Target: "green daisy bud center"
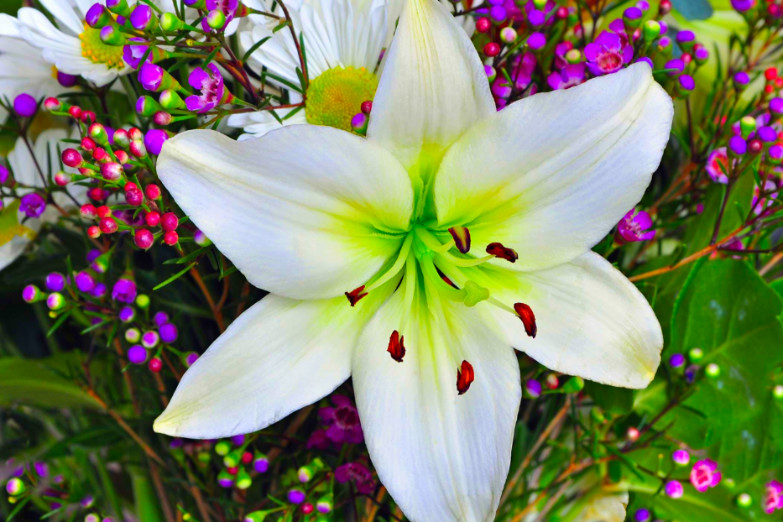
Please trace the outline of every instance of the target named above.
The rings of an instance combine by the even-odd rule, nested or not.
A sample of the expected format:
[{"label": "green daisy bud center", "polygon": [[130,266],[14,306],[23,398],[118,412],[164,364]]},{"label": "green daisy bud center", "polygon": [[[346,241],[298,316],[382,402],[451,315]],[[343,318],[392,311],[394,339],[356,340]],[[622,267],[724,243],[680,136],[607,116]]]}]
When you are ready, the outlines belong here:
[{"label": "green daisy bud center", "polygon": [[330,126],[351,132],[351,118],[361,111],[361,104],[365,101],[372,100],[378,85],[378,77],[364,68],[345,67],[336,67],[326,71],[311,81],[307,90],[306,118],[309,124]]},{"label": "green daisy bud center", "polygon": [[108,68],[122,69],[125,65],[123,58],[123,46],[106,45],[100,38],[100,30],[89,27],[85,22],[84,30],[79,36],[82,50],[81,54],[93,63],[106,65]]}]

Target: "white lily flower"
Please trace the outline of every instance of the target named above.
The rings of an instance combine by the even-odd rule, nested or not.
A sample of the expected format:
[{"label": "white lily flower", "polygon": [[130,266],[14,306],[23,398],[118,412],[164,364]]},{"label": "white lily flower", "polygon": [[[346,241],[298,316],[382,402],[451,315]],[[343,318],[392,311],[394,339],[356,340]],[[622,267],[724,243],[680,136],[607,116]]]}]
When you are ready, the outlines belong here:
[{"label": "white lily flower", "polygon": [[[60,158],[62,147],[61,141],[74,135],[65,129],[49,129],[40,133],[32,146],[32,154],[22,138],[17,139],[14,147],[6,159],[16,183],[31,187],[43,188],[48,181],[50,167],[55,170],[61,165]],[[50,206],[37,218],[24,219],[25,215],[19,212],[18,199],[4,198],[2,211],[0,211],[0,271],[21,255],[40,229],[42,222],[55,222],[60,214]],[[70,198],[59,191],[54,196],[55,202],[65,210],[75,206]],[[83,200],[86,188],[76,185],[71,185],[68,190],[72,197]],[[19,189],[19,195],[29,194],[33,189]],[[76,172],[67,167],[65,171]]]},{"label": "white lily flower", "polygon": [[33,8],[21,8],[18,13],[21,35],[29,44],[42,50],[43,58],[64,73],[81,76],[99,86],[106,85],[121,75],[133,71],[123,60],[123,47],[104,44],[100,38],[100,30],[89,27],[83,19],[95,0],[40,0],[40,4],[55,18],[56,25],[52,24],[42,12]]},{"label": "white lily flower", "polygon": [[668,141],[673,112],[672,102],[643,63],[567,90],[527,97],[496,113],[479,55],[445,6],[432,0],[410,0],[403,12],[380,80],[366,139],[328,126],[290,125],[252,141],[237,142],[212,131],[189,131],[167,141],[157,163],[161,179],[185,212],[253,284],[272,293],[241,315],[185,374],[166,411],[154,422],[156,432],[193,438],[217,438],[260,429],[323,397],[352,376],[366,444],[381,481],[409,518],[420,521],[492,520],[506,478],[521,393],[520,372],[513,345],[554,370],[617,386],[645,387],[656,373],[663,341],[659,323],[642,294],[606,260],[589,250],[641,199]]}]

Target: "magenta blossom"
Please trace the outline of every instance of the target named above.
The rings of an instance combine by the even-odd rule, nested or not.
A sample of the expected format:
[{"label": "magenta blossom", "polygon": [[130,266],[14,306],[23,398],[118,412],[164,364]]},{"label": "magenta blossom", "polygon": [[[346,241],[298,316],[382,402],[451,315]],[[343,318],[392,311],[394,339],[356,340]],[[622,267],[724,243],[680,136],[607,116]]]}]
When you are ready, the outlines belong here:
[{"label": "magenta blossom", "polygon": [[319,410],[319,417],[328,427],[326,431],[326,437],[336,443],[348,443],[357,444],[363,442],[363,434],[359,419],[358,412],[356,408],[348,397],[338,394],[334,394],[331,399],[335,407],[324,407]]},{"label": "magenta blossom", "polygon": [[783,484],[776,481],[772,481],[766,484],[763,505],[763,509],[765,513],[770,514],[774,513],[777,509],[783,509]]},{"label": "magenta blossom", "polygon": [[46,208],[46,202],[41,195],[33,192],[22,196],[20,200],[19,212],[23,212],[27,217],[34,218],[38,218],[43,213]]},{"label": "magenta blossom", "polygon": [[[225,17],[225,23],[221,29],[224,30],[236,15],[239,4],[239,0],[206,0],[206,5],[207,11],[219,10]],[[205,32],[211,32],[212,28],[207,24],[206,17],[202,22],[202,27]]]},{"label": "magenta blossom", "polygon": [[148,45],[132,45],[130,42],[145,42],[144,38],[132,37],[127,40],[129,43],[123,47],[123,59],[131,68],[135,69],[139,68],[145,55],[147,55],[146,63],[152,63],[153,52],[148,52],[150,48]]},{"label": "magenta blossom", "polygon": [[620,37],[615,33],[604,31],[597,37],[595,41],[587,45],[584,50],[585,57],[588,61],[587,66],[594,75],[598,76],[616,72],[633,59],[633,48],[629,45],[624,45]]},{"label": "magenta blossom", "polygon": [[770,207],[778,197],[778,192],[775,190],[779,188],[777,184],[773,179],[767,179],[764,184],[763,195],[758,185],[754,186],[754,193],[751,204],[752,209],[755,215],[759,215],[767,211],[768,207]]},{"label": "magenta blossom", "polygon": [[363,464],[359,462],[350,462],[336,468],[334,475],[335,479],[340,483],[344,483],[351,481],[355,483],[357,490],[360,494],[369,495],[375,491],[376,484],[371,471]]},{"label": "magenta blossom", "polygon": [[704,492],[710,488],[718,485],[722,478],[721,473],[717,471],[717,462],[708,459],[695,462],[690,474],[690,481],[697,491]]},{"label": "magenta blossom", "polygon": [[724,184],[728,183],[729,161],[726,147],[722,147],[712,151],[709,156],[707,161],[706,168],[707,173],[714,182]]},{"label": "magenta blossom", "polygon": [[195,68],[189,76],[188,81],[191,87],[201,92],[199,95],[192,95],[187,97],[185,101],[188,110],[198,112],[206,112],[231,100],[232,96],[225,88],[223,78],[216,66],[212,63],[209,63],[206,70],[199,67]]},{"label": "magenta blossom", "polygon": [[579,63],[577,64],[568,64],[558,71],[554,71],[547,77],[547,81],[550,87],[555,90],[566,89],[583,83],[585,79],[585,63]]},{"label": "magenta blossom", "polygon": [[650,215],[644,211],[636,211],[632,209],[624,216],[618,224],[615,240],[620,244],[642,241],[652,240],[656,234],[656,230],[650,230],[653,224]]}]

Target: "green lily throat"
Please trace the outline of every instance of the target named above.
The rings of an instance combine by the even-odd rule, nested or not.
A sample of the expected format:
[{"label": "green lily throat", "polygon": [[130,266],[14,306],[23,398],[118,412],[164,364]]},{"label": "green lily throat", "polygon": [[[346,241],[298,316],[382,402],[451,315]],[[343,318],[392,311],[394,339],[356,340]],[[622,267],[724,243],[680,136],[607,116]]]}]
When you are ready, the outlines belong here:
[{"label": "green lily throat", "polygon": [[[365,284],[345,293],[351,306],[356,306],[367,294],[392,281],[399,281],[397,291],[404,291],[408,295],[424,292],[446,300],[472,307],[484,301],[515,315],[522,321],[527,335],[534,338],[537,331],[535,316],[530,306],[524,303],[515,303],[510,306],[492,297],[489,290],[468,277],[467,272],[494,259],[503,259],[513,264],[519,256],[514,250],[499,243],[491,243],[486,248],[486,255],[477,257],[470,254],[471,245],[470,230],[465,227],[452,227],[446,230],[434,230],[424,225],[417,223],[406,233],[396,256]],[[391,334],[387,351],[396,362],[403,362],[405,354],[404,333],[394,330]],[[457,391],[460,396],[467,391],[474,378],[473,368],[468,361],[463,361],[457,371]]]}]

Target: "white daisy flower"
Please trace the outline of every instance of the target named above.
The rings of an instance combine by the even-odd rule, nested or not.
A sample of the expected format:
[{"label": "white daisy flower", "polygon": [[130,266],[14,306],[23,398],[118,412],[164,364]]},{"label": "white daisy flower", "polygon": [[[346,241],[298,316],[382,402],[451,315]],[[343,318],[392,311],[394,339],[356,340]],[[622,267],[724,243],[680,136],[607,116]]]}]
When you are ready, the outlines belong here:
[{"label": "white daisy flower", "polygon": [[[22,138],[17,139],[15,146],[5,160],[17,184],[42,188],[49,182],[49,175],[59,170],[61,150],[65,147],[60,142],[76,134],[63,129],[49,129],[42,132],[32,144],[32,154]],[[0,216],[0,271],[11,264],[35,237],[43,222],[56,222],[60,213],[50,205],[38,218],[22,219],[26,216],[19,211],[19,200],[5,198]],[[86,187],[73,184],[67,189],[74,200],[61,192],[54,193],[54,202],[63,209],[75,208],[73,200],[79,201],[85,200]],[[17,191],[21,196],[30,193],[34,189],[21,189]],[[66,171],[75,172],[66,167]]]},{"label": "white daisy flower", "polygon": [[15,97],[24,92],[36,98],[48,96],[56,96],[67,89],[58,82],[56,68],[43,59],[41,50],[29,45],[22,39],[19,29],[19,23],[17,19],[7,14],[0,14],[0,98],[6,98],[12,102]]},{"label": "white daisy flower", "polygon": [[132,71],[123,60],[123,46],[113,46],[103,43],[100,38],[100,30],[89,27],[84,21],[86,13],[95,0],[40,0],[40,4],[55,18],[56,25],[52,24],[42,12],[33,8],[23,8],[19,10],[18,15],[21,36],[30,44],[41,49],[43,58],[64,73],[81,76],[99,86],[106,85],[121,75]]},{"label": "white daisy flower", "polygon": [[[307,92],[307,109],[281,109],[276,112],[284,124],[309,123],[327,125],[349,130],[351,117],[359,112],[361,103],[372,99],[378,84],[377,70],[382,51],[388,39],[391,24],[387,23],[393,1],[383,0],[302,0],[286,3],[296,32],[303,36],[309,85]],[[262,15],[250,15],[251,27],[238,33],[241,45],[247,50],[265,38],[270,38],[251,54],[249,61],[268,70],[270,79],[279,85],[291,88],[293,101],[298,102],[302,97],[294,90],[300,85],[297,68],[301,69],[298,50],[289,30],[285,29],[272,32],[278,21]],[[259,136],[282,125],[268,110],[235,115],[229,118],[229,125],[244,129],[245,133],[240,139]],[[250,0],[247,6],[266,11],[271,10],[260,0]]]}]

